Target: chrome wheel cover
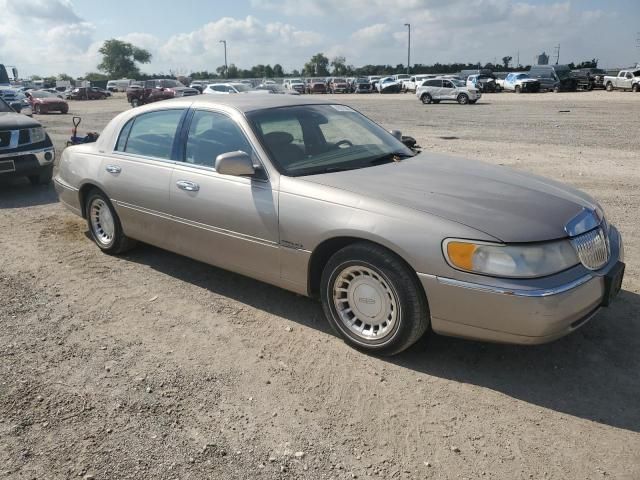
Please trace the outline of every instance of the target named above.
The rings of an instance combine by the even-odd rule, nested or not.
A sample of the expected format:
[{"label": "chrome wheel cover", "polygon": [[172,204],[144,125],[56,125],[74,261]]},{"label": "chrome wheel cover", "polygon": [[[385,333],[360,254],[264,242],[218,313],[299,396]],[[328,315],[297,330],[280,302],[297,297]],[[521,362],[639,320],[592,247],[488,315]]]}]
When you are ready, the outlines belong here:
[{"label": "chrome wheel cover", "polygon": [[399,304],[395,290],[385,278],[371,268],[359,265],[355,265],[344,268],[336,277],[332,285],[333,301],[338,317],[344,328],[358,339],[370,342],[383,340],[393,334],[400,315]]},{"label": "chrome wheel cover", "polygon": [[106,247],[110,246],[114,240],[115,232],[115,224],[113,216],[109,207],[104,200],[97,198],[92,201],[90,208],[90,221],[93,235],[97,242]]}]

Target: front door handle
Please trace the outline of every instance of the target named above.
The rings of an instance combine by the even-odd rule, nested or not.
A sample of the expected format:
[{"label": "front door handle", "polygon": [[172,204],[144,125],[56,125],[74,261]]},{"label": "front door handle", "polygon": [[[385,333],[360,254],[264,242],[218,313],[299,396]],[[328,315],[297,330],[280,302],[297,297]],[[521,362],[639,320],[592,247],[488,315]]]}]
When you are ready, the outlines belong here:
[{"label": "front door handle", "polygon": [[192,192],[197,191],[199,191],[200,187],[197,183],[185,180],[180,180],[176,182],[177,187],[183,190]]},{"label": "front door handle", "polygon": [[106,171],[110,173],[117,174],[121,172],[122,170],[120,166],[114,165],[107,165],[105,169],[106,169]]}]

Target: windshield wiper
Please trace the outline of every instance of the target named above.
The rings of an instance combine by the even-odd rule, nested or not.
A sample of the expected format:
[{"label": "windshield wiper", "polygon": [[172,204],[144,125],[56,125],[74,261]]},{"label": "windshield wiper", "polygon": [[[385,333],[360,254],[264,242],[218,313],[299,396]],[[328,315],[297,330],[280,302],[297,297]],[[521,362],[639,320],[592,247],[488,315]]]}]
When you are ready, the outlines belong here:
[{"label": "windshield wiper", "polygon": [[401,152],[393,152],[371,159],[367,164],[371,166],[379,165],[387,163],[395,162],[399,162],[404,159],[409,158],[414,156],[414,155]]}]

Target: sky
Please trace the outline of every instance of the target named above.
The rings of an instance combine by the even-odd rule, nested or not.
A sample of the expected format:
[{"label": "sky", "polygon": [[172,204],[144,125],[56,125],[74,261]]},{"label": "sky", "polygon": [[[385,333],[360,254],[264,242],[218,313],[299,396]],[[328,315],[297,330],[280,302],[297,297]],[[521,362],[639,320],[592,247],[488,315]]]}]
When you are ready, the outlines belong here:
[{"label": "sky", "polygon": [[256,64],[281,64],[287,72],[299,68],[313,55],[321,51],[330,58],[343,55],[354,67],[368,64],[406,64],[407,46],[407,23],[411,23],[411,63],[500,62],[503,56],[519,57],[521,65],[532,64],[536,55],[544,51],[553,56],[556,45],[560,44],[560,63],[598,58],[602,67],[628,66],[640,61],[640,0],[519,0],[236,0],[232,1],[188,0],[0,0],[0,63],[18,67],[21,77],[67,73],[76,77],[95,70],[100,58],[98,50],[105,39],[118,38],[149,50],[153,56],[151,64],[142,65],[142,71],[153,73],[173,71],[182,74],[203,70],[213,71],[224,62],[223,39],[227,41],[229,62],[246,69]]}]

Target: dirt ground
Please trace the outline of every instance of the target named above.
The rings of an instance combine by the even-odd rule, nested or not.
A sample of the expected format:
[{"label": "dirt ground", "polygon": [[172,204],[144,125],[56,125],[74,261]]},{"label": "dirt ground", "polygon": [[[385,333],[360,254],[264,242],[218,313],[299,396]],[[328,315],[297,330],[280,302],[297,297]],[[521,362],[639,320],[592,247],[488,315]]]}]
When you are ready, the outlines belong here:
[{"label": "dirt ground", "polygon": [[[0,479],[346,479],[371,477],[385,479],[639,479],[640,471],[640,94],[592,92],[530,95],[486,94],[475,107],[453,104],[423,105],[412,95],[336,96],[386,126],[416,137],[425,150],[458,154],[541,174],[575,185],[597,197],[626,240],[627,273],[619,301],[574,334],[548,345],[533,347],[504,346],[429,336],[403,354],[390,359],[368,357],[349,348],[331,332],[316,302],[146,245],[120,257],[104,256],[88,239],[84,222],[62,209],[51,186],[35,188],[23,180],[0,184]],[[104,101],[71,102],[71,113],[83,116],[82,130],[100,130],[116,113],[127,107],[121,96]],[[71,115],[40,116],[60,151],[71,129]]]}]

